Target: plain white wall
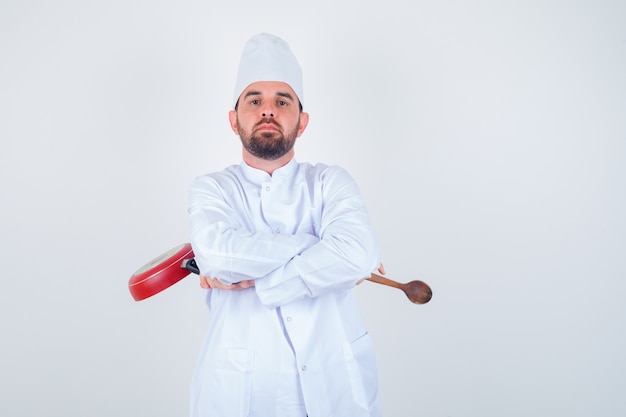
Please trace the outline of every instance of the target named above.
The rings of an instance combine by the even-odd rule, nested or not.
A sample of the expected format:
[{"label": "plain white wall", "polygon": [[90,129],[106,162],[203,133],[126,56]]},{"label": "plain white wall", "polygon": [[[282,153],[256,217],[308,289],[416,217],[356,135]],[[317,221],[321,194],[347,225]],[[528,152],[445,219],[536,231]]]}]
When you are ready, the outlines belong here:
[{"label": "plain white wall", "polygon": [[0,133],[2,284],[0,295],[0,416],[185,416],[191,373],[207,321],[200,290],[192,276],[148,301],[134,302],[127,291],[128,278],[141,265],[172,246],[187,241],[187,188],[193,177],[240,161],[239,141],[229,130],[227,119],[238,58],[244,42],[255,33],[267,30],[287,39],[305,70],[305,106],[312,116],[309,128],[296,146],[298,160],[342,164],[356,177],[368,204],[389,276],[399,281],[421,279],[432,285],[435,298],[425,306],[412,305],[400,291],[366,282],[354,290],[377,348],[382,404],[387,417],[617,416],[626,414],[623,392],[626,385],[626,167],[626,5],[620,1],[310,1],[219,2],[199,1],[0,1]]}]

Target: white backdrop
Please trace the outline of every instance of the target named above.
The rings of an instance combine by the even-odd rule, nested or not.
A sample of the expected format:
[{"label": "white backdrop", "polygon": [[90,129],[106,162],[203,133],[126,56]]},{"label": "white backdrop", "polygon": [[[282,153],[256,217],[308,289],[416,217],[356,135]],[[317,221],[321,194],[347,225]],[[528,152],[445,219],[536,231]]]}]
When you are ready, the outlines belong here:
[{"label": "white backdrop", "polygon": [[187,241],[187,188],[193,177],[240,161],[240,144],[226,123],[236,69],[243,42],[263,30],[287,39],[305,71],[305,106],[312,120],[296,147],[297,160],[341,164],[356,177],[369,207],[389,277],[402,281],[421,279],[432,285],[435,298],[425,306],[412,305],[400,291],[367,282],[355,289],[378,353],[382,405],[387,417],[624,416],[626,377],[626,151],[626,5],[620,1],[313,1],[215,2],[192,0],[0,1],[0,133],[2,284],[0,295],[0,416],[186,416],[188,384],[207,320],[198,281],[190,277],[163,293],[137,304],[127,292],[128,278],[138,267],[170,247]]}]

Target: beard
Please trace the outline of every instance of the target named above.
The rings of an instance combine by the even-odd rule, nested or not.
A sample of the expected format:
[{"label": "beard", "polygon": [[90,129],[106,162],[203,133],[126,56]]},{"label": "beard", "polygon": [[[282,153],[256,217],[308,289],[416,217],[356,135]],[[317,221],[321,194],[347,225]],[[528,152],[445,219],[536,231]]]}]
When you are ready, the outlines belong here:
[{"label": "beard", "polygon": [[287,154],[294,146],[298,131],[299,119],[295,128],[291,131],[283,133],[282,126],[269,120],[265,119],[256,125],[255,128],[265,123],[272,123],[280,130],[274,131],[268,131],[252,133],[243,128],[237,119],[237,126],[242,144],[249,153],[259,158],[266,160],[275,160]]}]

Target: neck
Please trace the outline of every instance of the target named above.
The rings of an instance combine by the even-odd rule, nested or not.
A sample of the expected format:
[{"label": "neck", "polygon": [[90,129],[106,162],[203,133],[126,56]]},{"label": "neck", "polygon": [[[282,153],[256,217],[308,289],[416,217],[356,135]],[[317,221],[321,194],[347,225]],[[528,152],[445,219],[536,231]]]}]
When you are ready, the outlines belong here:
[{"label": "neck", "polygon": [[257,157],[251,154],[244,149],[243,150],[243,159],[247,165],[257,169],[262,170],[266,172],[271,176],[275,170],[289,163],[294,156],[294,149],[291,150],[286,154],[274,160],[268,160]]}]

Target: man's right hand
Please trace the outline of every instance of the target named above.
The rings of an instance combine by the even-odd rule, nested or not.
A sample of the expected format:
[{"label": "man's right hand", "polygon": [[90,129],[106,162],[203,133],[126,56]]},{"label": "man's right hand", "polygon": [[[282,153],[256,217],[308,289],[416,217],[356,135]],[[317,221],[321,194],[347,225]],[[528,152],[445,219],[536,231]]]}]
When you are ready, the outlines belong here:
[{"label": "man's right hand", "polygon": [[241,290],[255,286],[254,285],[254,280],[244,280],[237,283],[232,284],[228,285],[223,283],[217,279],[211,277],[200,275],[200,285],[202,288],[209,289],[234,290]]}]

